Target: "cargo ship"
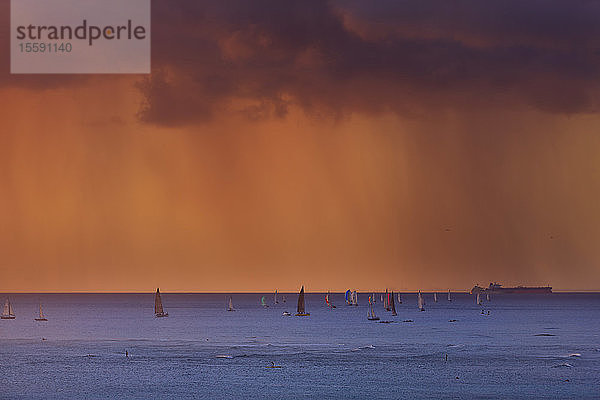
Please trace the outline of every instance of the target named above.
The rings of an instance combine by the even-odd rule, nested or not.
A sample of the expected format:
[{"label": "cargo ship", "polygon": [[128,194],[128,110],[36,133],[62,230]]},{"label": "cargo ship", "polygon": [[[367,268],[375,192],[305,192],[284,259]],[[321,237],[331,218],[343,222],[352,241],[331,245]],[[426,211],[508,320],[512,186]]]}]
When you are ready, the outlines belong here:
[{"label": "cargo ship", "polygon": [[552,293],[552,286],[534,287],[517,286],[515,287],[504,287],[500,284],[496,282],[490,283],[488,287],[484,288],[477,285],[472,288],[470,293],[473,294],[481,293],[506,294],[548,294]]}]

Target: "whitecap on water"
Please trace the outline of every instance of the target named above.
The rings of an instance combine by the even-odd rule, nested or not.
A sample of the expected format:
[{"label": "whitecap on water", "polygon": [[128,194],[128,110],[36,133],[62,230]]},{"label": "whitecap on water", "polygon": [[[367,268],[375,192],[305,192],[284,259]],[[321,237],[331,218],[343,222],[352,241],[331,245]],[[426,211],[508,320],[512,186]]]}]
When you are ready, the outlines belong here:
[{"label": "whitecap on water", "polygon": [[551,368],[559,368],[564,367],[571,368],[574,366],[568,363],[562,363],[560,364],[555,365]]},{"label": "whitecap on water", "polygon": [[351,350],[354,351],[359,351],[365,349],[373,349],[376,347],[372,345],[365,345],[367,346],[362,346]]}]

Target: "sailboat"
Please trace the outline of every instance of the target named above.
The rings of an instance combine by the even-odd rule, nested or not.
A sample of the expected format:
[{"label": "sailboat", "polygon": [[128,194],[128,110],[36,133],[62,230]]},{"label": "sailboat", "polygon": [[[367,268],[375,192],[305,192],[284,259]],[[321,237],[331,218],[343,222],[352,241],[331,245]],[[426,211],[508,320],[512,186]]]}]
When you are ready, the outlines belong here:
[{"label": "sailboat", "polygon": [[390,311],[389,298],[389,294],[387,288],[385,294],[384,298],[383,303],[384,308],[388,311]]},{"label": "sailboat", "polygon": [[261,300],[261,305],[265,308],[269,307],[265,300],[266,300],[265,296],[262,296],[260,302]]},{"label": "sailboat", "polygon": [[419,311],[425,311],[424,306],[423,300],[420,290],[418,293],[418,307]]},{"label": "sailboat", "polygon": [[348,289],[345,293],[345,297],[346,305],[351,305],[351,291]]},{"label": "sailboat", "polygon": [[156,317],[168,317],[168,313],[165,313],[163,307],[160,293],[158,287],[155,296],[155,308],[154,312]]},{"label": "sailboat", "polygon": [[382,293],[380,296],[380,301],[383,303],[384,302],[384,298]]},{"label": "sailboat", "polygon": [[3,312],[0,316],[0,319],[15,319],[15,316],[9,299],[7,298],[4,307]]},{"label": "sailboat", "polygon": [[277,295],[277,293],[278,295],[277,290],[275,290],[274,297],[274,304],[278,304]]},{"label": "sailboat", "polygon": [[358,298],[357,293],[358,292],[354,291],[352,293],[352,305],[354,306],[358,306]]},{"label": "sailboat", "polygon": [[433,294],[434,302],[437,302],[438,301],[437,297],[437,293],[435,291]]},{"label": "sailboat", "polygon": [[327,292],[325,299],[327,306],[331,308],[336,308],[336,306],[331,303],[330,298],[330,294],[331,293]]},{"label": "sailboat", "polygon": [[448,299],[448,301],[452,301],[451,296],[451,292],[449,288],[448,293],[447,301]]},{"label": "sailboat", "polygon": [[229,296],[228,307],[227,306],[227,311],[235,311],[234,306],[233,308],[232,296]]},{"label": "sailboat", "polygon": [[390,301],[390,307],[392,312],[392,316],[396,316],[397,314],[395,308],[395,304],[394,300],[393,291],[391,292]]},{"label": "sailboat", "polygon": [[401,294],[399,292],[397,295],[397,299],[399,304],[402,304]]},{"label": "sailboat", "polygon": [[379,320],[380,318],[376,316],[373,309],[373,304],[371,296],[369,299],[369,311],[367,316],[368,320],[375,321]]},{"label": "sailboat", "polygon": [[304,286],[302,286],[298,297],[297,311],[296,316],[310,316],[310,313],[307,313],[305,310]]},{"label": "sailboat", "polygon": [[47,321],[47,318],[45,317],[43,313],[41,301],[39,304],[39,316],[38,318],[34,318],[35,321]]},{"label": "sailboat", "polygon": [[375,303],[376,303],[376,297],[374,292],[372,295],[372,302]]},{"label": "sailboat", "polygon": [[490,294],[488,293],[486,293],[486,299],[489,303],[490,299]]},{"label": "sailboat", "polygon": [[481,305],[482,303],[480,298],[480,294],[478,293],[477,292],[476,303],[477,305]]}]

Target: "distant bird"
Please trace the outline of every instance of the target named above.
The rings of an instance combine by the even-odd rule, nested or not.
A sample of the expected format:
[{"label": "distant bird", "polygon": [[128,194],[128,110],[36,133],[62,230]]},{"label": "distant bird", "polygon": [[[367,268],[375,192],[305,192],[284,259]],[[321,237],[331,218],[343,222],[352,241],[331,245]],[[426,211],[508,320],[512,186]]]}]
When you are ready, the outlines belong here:
[{"label": "distant bird", "polygon": [[445,232],[449,232],[452,230],[449,228],[445,228]]}]

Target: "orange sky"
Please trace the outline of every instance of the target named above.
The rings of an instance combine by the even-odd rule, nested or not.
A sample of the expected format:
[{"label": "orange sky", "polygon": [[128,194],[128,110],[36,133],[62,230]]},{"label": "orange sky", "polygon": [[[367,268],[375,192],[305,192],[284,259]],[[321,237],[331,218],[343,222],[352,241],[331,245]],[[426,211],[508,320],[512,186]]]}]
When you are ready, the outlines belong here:
[{"label": "orange sky", "polygon": [[[286,48],[257,23],[245,34],[227,25],[196,30],[219,43],[222,61],[239,69],[224,78],[208,56],[201,63],[201,77],[214,76],[199,87],[193,60],[177,61],[164,56],[160,26],[153,33],[153,75],[144,82],[140,76],[50,77],[28,80],[2,73],[0,89],[0,291],[149,291],[160,285],[162,291],[296,291],[302,283],[308,291],[377,290],[462,290],[494,280],[510,284],[549,284],[560,290],[600,290],[600,209],[597,202],[600,197],[600,120],[593,101],[574,106],[581,97],[572,81],[562,81],[542,67],[535,75],[574,99],[563,106],[564,99],[538,95],[539,84],[520,88],[517,77],[498,91],[478,77],[454,84],[444,78],[432,87],[368,69],[341,82],[322,66],[330,62],[327,52],[312,45],[293,51],[293,68],[285,66]],[[338,10],[331,14],[360,42],[378,41],[380,35]],[[494,41],[463,31],[463,45],[472,51]],[[411,38],[445,33],[394,30],[394,35]],[[264,65],[248,62],[257,52]]]}]

